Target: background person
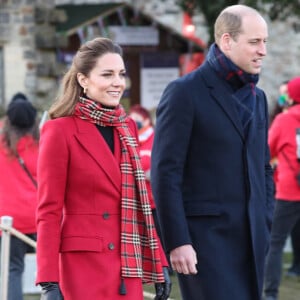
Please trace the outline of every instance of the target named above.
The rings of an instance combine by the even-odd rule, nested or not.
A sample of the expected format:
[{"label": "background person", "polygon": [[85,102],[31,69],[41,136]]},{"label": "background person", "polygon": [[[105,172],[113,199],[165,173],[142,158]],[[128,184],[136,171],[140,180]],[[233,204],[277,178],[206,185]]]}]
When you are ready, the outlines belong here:
[{"label": "background person", "polygon": [[[292,262],[286,273],[286,277],[296,277],[300,276],[300,219],[295,225],[292,230],[290,235],[291,239],[292,252],[293,256],[292,258]],[[273,121],[278,114],[287,111],[291,106],[295,104],[294,100],[290,99],[287,92],[288,80],[281,83],[279,87],[279,96],[277,100],[276,105],[270,117],[270,121],[269,126],[271,126]],[[278,164],[277,157],[271,157],[271,163],[274,173],[275,189],[277,184],[277,166]]]},{"label": "background person", "polygon": [[63,79],[63,93],[49,111],[50,119],[42,128],[40,152],[38,163],[38,181],[39,185],[37,219],[38,236],[37,247],[37,283],[42,286],[43,299],[52,300],[80,300],[84,299],[143,300],[143,283],[156,282],[157,300],[167,299],[170,292],[170,282],[167,270],[168,265],[162,249],[159,245],[153,221],[143,172],[138,153],[136,126],[119,103],[125,88],[125,68],[121,48],[110,40],[105,38],[97,38],[82,45],[75,56],[71,67]]},{"label": "background person", "polygon": [[211,300],[230,299],[261,300],[262,292],[264,261],[267,249],[274,202],[273,195],[273,177],[267,140],[268,130],[268,120],[267,101],[264,92],[256,86],[262,66],[262,61],[267,54],[266,43],[268,36],[267,23],[257,11],[244,5],[235,5],[228,7],[221,12],[215,23],[215,42],[210,48],[205,61],[198,69],[170,83],[164,91],[157,109],[157,118],[152,156],[152,166],[151,175],[153,192],[166,249],[170,254],[171,266],[178,274],[182,300]]},{"label": "background person", "polygon": [[[11,216],[13,219],[13,227],[19,231],[32,239],[36,239],[35,211],[37,204],[37,195],[36,178],[39,134],[36,119],[37,111],[29,101],[25,95],[21,93],[17,93],[13,97],[7,109],[0,137],[0,216]],[[35,251],[29,245],[13,235],[11,237],[9,268],[8,291],[8,300],[23,300],[22,281],[22,277],[24,270],[24,259],[26,253]]]},{"label": "background person", "polygon": [[277,169],[276,192],[276,202],[272,227],[270,248],[268,254],[266,262],[265,279],[265,286],[264,291],[266,300],[276,300],[278,297],[278,291],[280,283],[282,266],[282,255],[284,246],[287,238],[294,226],[300,219],[300,182],[297,181],[297,175],[300,171],[300,165],[298,156],[300,144],[297,145],[297,130],[300,126],[300,77],[295,77],[288,82],[287,89],[288,97],[294,101],[294,105],[290,106],[288,110],[277,115],[272,124],[269,131],[269,144],[272,157],[277,157],[278,163]]}]

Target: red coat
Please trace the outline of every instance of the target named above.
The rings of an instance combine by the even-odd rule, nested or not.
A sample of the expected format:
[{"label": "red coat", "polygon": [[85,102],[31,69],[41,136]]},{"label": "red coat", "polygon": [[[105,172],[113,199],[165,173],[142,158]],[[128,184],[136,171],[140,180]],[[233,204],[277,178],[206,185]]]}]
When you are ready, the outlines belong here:
[{"label": "red coat", "polygon": [[[9,154],[7,149],[1,141],[0,144],[0,164],[1,168],[0,177],[0,216],[4,216],[4,215],[13,217],[13,227],[25,234],[28,233],[36,233],[35,217],[35,213],[37,202],[37,190],[29,177],[23,169],[16,158]],[[17,145],[17,151],[24,161],[33,178],[36,178],[37,161],[38,153],[38,144],[31,136],[27,135],[20,139]]]},{"label": "red coat", "polygon": [[[43,127],[40,144],[40,153],[38,166],[39,202],[37,213],[38,235],[37,260],[37,283],[48,281],[59,282],[65,300],[100,299],[115,300],[122,299],[143,300],[141,279],[137,278],[125,279],[127,295],[123,296],[119,295],[120,278],[120,210],[121,188],[121,174],[119,164],[121,155],[119,137],[114,130],[114,145],[115,151],[114,155],[94,124],[74,117],[66,117],[48,121]],[[130,127],[135,134],[135,125],[131,121]]]},{"label": "red coat", "polygon": [[[296,128],[300,128],[300,105],[296,105],[291,107],[285,112],[278,114],[272,123],[269,132],[269,142],[271,157],[277,157],[278,165],[277,165],[276,188],[276,198],[279,199],[294,201],[300,201],[300,188],[297,183],[295,178],[295,174],[298,169],[300,172],[300,165],[297,161],[296,152]],[[284,153],[288,159],[288,162],[284,156]]]}]

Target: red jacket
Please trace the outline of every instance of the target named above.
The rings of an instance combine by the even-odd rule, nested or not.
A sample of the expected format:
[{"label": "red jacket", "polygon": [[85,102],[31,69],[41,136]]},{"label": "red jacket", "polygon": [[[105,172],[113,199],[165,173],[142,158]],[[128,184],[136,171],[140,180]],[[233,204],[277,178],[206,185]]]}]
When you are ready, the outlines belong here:
[{"label": "red jacket", "polygon": [[[0,177],[0,216],[4,216],[4,215],[13,217],[13,227],[22,232],[23,233],[36,233],[35,217],[35,213],[37,202],[37,190],[33,183],[16,158],[9,154],[7,149],[1,141],[0,143],[0,164],[1,168]],[[21,138],[17,145],[17,151],[24,161],[26,166],[34,178],[36,179],[36,175],[38,151],[38,143],[29,135]]]},{"label": "red jacket", "polygon": [[277,157],[278,164],[277,167],[276,192],[276,197],[277,199],[293,201],[300,201],[300,189],[295,178],[297,171],[300,171],[300,164],[297,160],[296,151],[296,128],[300,128],[300,105],[297,104],[291,107],[285,112],[278,114],[272,123],[269,132],[269,142],[271,157]]},{"label": "red jacket", "polygon": [[[114,155],[111,151],[95,125],[75,117],[66,117],[49,121],[43,126],[40,144],[40,154],[38,164],[38,181],[39,185],[37,219],[38,228],[37,237],[37,283],[50,281],[59,282],[65,300],[100,299],[115,300],[143,300],[141,280],[137,278],[125,279],[127,295],[119,295],[121,262],[120,257],[120,217],[121,177],[120,166],[121,150],[119,138],[116,130],[114,130]],[[130,124],[131,131],[136,134],[133,120]]]}]

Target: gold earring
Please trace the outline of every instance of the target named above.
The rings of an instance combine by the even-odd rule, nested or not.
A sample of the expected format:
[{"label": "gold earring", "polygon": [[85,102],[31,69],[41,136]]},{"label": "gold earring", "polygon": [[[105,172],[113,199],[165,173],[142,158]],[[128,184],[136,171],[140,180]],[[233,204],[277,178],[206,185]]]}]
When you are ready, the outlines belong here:
[{"label": "gold earring", "polygon": [[84,94],[88,93],[87,92],[87,88],[85,86],[83,90]]}]

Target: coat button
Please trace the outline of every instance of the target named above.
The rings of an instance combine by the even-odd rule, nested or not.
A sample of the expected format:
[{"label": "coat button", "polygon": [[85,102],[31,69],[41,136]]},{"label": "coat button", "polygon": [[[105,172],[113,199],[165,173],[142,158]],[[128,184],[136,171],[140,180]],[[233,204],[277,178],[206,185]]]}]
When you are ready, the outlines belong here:
[{"label": "coat button", "polygon": [[109,218],[109,214],[110,213],[106,212],[104,213],[103,214],[103,219],[108,219]]},{"label": "coat button", "polygon": [[108,247],[109,249],[110,250],[114,250],[115,247],[113,243],[109,243]]}]

